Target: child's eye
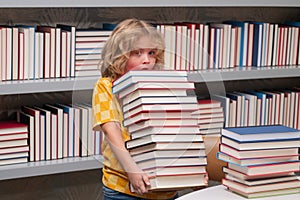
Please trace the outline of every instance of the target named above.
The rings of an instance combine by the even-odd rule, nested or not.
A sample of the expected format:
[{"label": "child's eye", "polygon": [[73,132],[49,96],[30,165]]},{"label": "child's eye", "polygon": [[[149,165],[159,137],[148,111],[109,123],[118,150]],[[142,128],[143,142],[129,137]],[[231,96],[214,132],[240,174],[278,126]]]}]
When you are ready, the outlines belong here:
[{"label": "child's eye", "polygon": [[132,54],[138,56],[139,56],[143,53],[142,52],[141,50],[136,50],[132,51]]},{"label": "child's eye", "polygon": [[156,56],[157,51],[155,50],[151,50],[150,52],[149,50],[149,55],[152,56]]}]

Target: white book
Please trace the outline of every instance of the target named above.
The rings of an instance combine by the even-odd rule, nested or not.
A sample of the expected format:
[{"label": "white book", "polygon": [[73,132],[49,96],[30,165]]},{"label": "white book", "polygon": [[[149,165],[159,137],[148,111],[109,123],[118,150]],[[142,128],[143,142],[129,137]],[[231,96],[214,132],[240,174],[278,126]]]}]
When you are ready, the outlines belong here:
[{"label": "white book", "polygon": [[57,133],[56,138],[52,135],[56,140],[57,144],[56,149],[56,157],[58,158],[62,158],[63,156],[63,109],[60,108],[54,105],[46,104],[45,104],[44,108],[50,111],[51,111],[52,115],[56,115],[57,125]]},{"label": "white book", "polygon": [[[18,112],[18,122],[24,123],[28,125],[29,143],[29,161],[35,161],[35,152],[36,152],[35,148],[35,144],[34,123],[34,117],[30,115],[23,112]],[[26,143],[23,145],[27,145],[27,141]]]}]

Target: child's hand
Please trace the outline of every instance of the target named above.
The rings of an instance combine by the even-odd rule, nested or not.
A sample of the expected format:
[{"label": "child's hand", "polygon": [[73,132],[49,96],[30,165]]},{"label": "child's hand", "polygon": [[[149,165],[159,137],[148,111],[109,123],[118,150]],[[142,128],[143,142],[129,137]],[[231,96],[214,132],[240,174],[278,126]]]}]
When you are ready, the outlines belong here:
[{"label": "child's hand", "polygon": [[138,172],[128,173],[128,175],[131,185],[132,190],[133,188],[133,192],[134,192],[141,195],[148,192],[148,187],[150,186],[150,182],[148,177],[146,173],[145,174],[142,170]]}]

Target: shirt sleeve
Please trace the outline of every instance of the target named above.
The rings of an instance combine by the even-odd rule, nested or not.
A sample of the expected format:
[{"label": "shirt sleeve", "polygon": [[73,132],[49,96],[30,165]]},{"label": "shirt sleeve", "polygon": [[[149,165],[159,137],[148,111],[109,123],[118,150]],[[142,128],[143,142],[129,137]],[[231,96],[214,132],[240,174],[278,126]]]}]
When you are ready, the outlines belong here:
[{"label": "shirt sleeve", "polygon": [[120,111],[120,107],[116,98],[112,93],[112,85],[111,81],[108,80],[103,78],[98,81],[94,88],[93,95],[92,103],[93,105],[93,128],[94,130],[98,130],[100,129],[100,125],[105,123],[108,122],[114,121],[121,122]]}]

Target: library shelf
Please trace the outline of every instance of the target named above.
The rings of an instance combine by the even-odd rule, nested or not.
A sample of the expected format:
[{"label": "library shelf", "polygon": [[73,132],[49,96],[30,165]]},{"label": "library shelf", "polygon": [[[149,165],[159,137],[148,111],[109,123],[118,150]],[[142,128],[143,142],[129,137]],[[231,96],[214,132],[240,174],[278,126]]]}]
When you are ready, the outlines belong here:
[{"label": "library shelf", "polygon": [[93,88],[94,83],[96,83],[96,82],[99,77],[80,77],[76,78],[66,78],[48,79],[26,80],[6,81],[0,82],[0,95],[21,94],[35,93],[50,92],[73,91],[82,90],[89,90]]},{"label": "library shelf", "polygon": [[63,173],[79,171],[85,170],[100,169],[103,167],[102,163],[103,157],[99,155],[95,156],[66,158],[54,160],[23,163],[17,164],[0,166],[0,180],[5,180],[30,177],[36,176],[56,174]]},{"label": "library shelf", "polygon": [[[261,68],[253,67],[230,68],[228,69],[218,69],[195,71],[190,71],[188,74],[188,79],[196,83],[213,82],[226,81],[262,79],[285,78],[300,77],[300,66],[283,66],[279,67],[259,67]],[[33,93],[54,92],[70,91],[87,90],[92,90],[94,85],[99,77],[79,77],[77,78],[69,78],[47,79],[29,80],[7,81],[0,82],[0,95],[25,94]]]},{"label": "library shelf", "polygon": [[130,0],[126,1],[116,0],[112,0],[108,1],[104,0],[87,0],[83,1],[79,0],[71,0],[51,1],[29,0],[13,0],[15,1],[7,0],[3,0],[1,3],[0,8],[46,8],[50,7],[53,8],[57,7],[61,8],[66,7],[292,7],[299,6],[299,1],[295,0],[284,0],[286,1],[278,0],[271,0],[273,1],[265,0],[252,0],[248,1],[232,0],[228,0],[224,1],[220,0],[200,0],[202,1],[188,0],[183,1],[181,0],[156,0],[148,1]]},{"label": "library shelf", "polygon": [[300,66],[278,66],[276,67],[240,67],[225,69],[217,69],[197,71],[189,73],[188,78],[190,81],[194,81],[196,83],[209,82],[230,81],[247,80],[262,79],[285,78],[300,77]]}]

